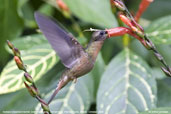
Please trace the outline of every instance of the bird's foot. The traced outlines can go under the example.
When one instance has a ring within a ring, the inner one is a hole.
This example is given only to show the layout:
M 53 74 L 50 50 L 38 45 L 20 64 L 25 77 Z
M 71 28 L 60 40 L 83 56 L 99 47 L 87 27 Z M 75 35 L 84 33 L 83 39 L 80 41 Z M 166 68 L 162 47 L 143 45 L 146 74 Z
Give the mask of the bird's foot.
M 76 83 L 77 82 L 77 78 L 75 77 L 73 77 L 73 82 Z

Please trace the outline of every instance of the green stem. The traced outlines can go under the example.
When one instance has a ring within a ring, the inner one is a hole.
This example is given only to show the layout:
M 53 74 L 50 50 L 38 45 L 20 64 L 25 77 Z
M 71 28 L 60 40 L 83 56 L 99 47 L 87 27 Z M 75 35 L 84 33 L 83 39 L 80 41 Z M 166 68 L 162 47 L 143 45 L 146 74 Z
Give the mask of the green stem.
M 124 47 L 128 47 L 130 43 L 130 38 L 128 34 L 125 34 L 123 37 L 123 45 Z

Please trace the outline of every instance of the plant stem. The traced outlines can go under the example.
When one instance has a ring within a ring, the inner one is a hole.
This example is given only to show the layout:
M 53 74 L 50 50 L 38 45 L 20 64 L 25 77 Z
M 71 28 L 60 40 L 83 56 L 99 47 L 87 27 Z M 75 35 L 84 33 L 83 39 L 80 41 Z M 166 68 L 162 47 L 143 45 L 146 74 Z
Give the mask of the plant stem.
M 123 43 L 124 47 L 128 47 L 130 43 L 130 38 L 128 34 L 125 34 L 123 37 Z

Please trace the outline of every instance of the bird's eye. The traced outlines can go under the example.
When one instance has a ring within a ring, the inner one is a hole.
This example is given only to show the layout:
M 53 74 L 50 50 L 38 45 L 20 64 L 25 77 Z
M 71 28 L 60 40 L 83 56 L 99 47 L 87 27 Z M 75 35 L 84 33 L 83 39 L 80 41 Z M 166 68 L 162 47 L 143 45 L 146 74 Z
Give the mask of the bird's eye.
M 100 32 L 100 35 L 103 36 L 105 34 L 102 32 Z

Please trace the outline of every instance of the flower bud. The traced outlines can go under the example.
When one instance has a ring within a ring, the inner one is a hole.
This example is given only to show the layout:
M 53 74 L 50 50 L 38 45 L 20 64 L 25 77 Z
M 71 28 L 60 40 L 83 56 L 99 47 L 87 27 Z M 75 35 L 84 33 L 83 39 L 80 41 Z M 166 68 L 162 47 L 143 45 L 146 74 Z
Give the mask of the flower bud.
M 26 72 L 24 74 L 25 78 L 28 82 L 33 83 L 33 80 L 31 76 Z
M 29 92 L 32 97 L 34 97 L 38 95 L 38 92 L 37 87 L 36 89 L 33 85 L 29 86 L 25 81 L 24 83 Z
M 122 21 L 123 22 L 129 27 L 130 27 L 133 32 L 139 36 L 139 37 L 144 38 L 145 34 L 144 33 L 141 29 L 143 28 L 140 27 L 136 25 L 139 25 L 134 23 L 136 22 L 132 22 L 127 16 L 122 13 L 119 13 L 119 16 Z M 138 28 L 139 28 L 139 29 L 138 30 Z
M 20 57 L 20 52 L 17 48 L 13 48 L 14 55 Z
M 8 40 L 7 39 L 7 43 L 10 49 L 13 49 L 14 47 L 12 43 Z
M 146 39 L 145 42 L 146 42 L 146 46 L 145 47 L 150 50 L 150 49 L 155 48 L 153 42 L 152 44 L 151 40 Z
M 171 77 L 171 69 L 170 67 L 168 71 L 166 68 L 162 67 L 161 67 L 162 71 L 168 76 Z
M 15 56 L 14 55 L 14 59 L 17 65 L 20 70 L 25 70 L 25 68 L 21 59 L 19 58 L 21 57 Z
M 163 60 L 163 57 L 158 53 L 154 53 L 154 54 L 159 61 Z
M 50 111 L 48 104 L 42 103 L 41 104 L 43 111 L 47 112 L 51 112 Z
M 121 1 L 117 0 L 113 0 L 113 4 L 121 11 L 125 11 L 126 10 L 125 6 Z
M 59 8 L 64 11 L 68 12 L 69 10 L 69 9 L 65 3 L 61 0 L 56 0 L 56 2 Z
M 131 28 L 136 34 L 142 38 L 144 38 L 144 33 L 138 29 L 137 28 L 135 29 Z M 135 27 L 134 26 L 134 28 L 135 28 Z
M 124 16 L 126 15 L 121 12 L 119 12 L 119 17 L 123 23 L 124 22 L 129 28 L 130 26 L 131 30 L 134 26 L 135 27 L 132 23 L 130 19 L 131 18 L 129 18 L 126 16 Z

